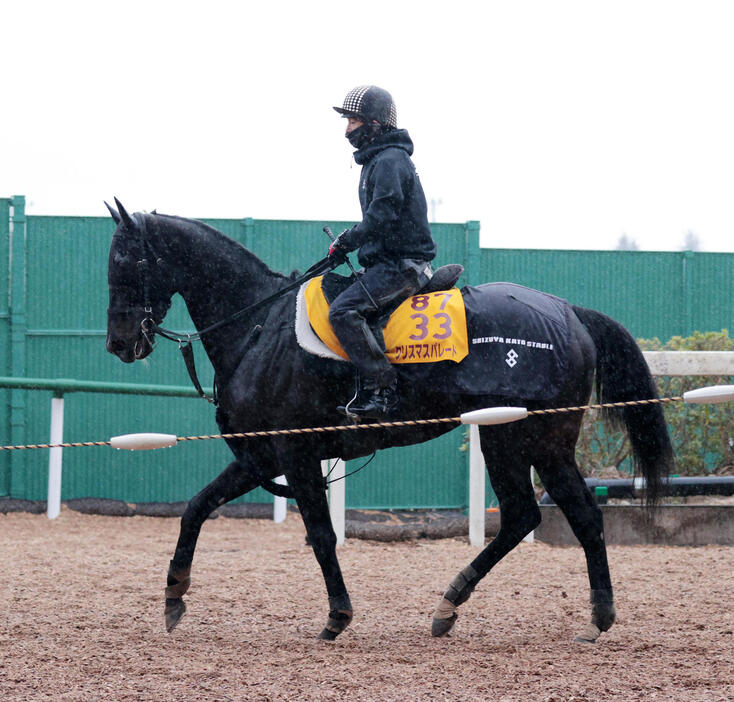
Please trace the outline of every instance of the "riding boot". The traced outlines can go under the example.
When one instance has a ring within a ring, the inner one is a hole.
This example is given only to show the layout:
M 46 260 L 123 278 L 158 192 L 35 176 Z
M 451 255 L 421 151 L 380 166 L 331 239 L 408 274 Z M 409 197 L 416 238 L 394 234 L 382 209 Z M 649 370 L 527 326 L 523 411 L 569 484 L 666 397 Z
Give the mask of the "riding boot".
M 348 403 L 337 407 L 338 412 L 350 417 L 382 419 L 394 412 L 398 405 L 397 388 L 397 372 L 384 353 L 384 341 L 381 345 L 382 334 L 380 329 L 378 339 L 373 329 L 364 318 L 356 310 L 348 310 L 341 317 L 342 326 L 339 336 L 342 346 L 357 369 L 361 381 L 355 398 Z
M 399 402 L 397 387 L 397 379 L 393 378 L 388 385 L 383 385 L 371 380 L 365 380 L 361 385 L 354 400 L 344 406 L 336 407 L 339 412 L 348 416 L 355 416 L 361 419 L 369 419 L 382 420 L 392 417 L 397 409 Z

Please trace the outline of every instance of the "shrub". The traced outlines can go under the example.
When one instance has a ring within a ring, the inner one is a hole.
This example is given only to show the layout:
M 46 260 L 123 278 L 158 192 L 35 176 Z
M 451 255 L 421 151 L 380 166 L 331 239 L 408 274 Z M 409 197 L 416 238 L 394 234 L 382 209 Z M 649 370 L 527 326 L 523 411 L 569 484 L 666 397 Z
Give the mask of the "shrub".
M 676 458 L 676 473 L 686 475 L 703 475 L 711 473 L 725 473 L 734 471 L 734 416 L 728 404 L 712 405 L 704 404 L 698 405 L 676 402 L 663 404 Z M 630 446 L 625 434 L 611 431 L 602 424 L 597 411 L 590 411 L 585 414 L 577 450 L 577 460 L 583 474 L 596 477 L 618 471 L 630 472 Z M 638 343 L 643 350 L 656 351 L 664 350 L 685 351 L 734 351 L 734 341 L 725 329 L 720 332 L 695 333 L 687 338 L 676 336 L 663 345 L 658 339 L 639 339 Z M 731 376 L 708 377 L 704 376 L 660 376 L 656 380 L 661 397 L 680 396 L 686 391 L 706 385 L 732 384 L 734 380 Z

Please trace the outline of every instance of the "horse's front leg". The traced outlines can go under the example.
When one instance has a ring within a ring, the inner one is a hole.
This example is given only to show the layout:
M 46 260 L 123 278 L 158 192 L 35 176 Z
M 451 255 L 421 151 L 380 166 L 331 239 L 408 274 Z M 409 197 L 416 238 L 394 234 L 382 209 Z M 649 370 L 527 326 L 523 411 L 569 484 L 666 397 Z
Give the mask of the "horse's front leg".
M 169 633 L 175 628 L 187 609 L 182 596 L 189 590 L 191 567 L 196 545 L 203 523 L 216 508 L 248 492 L 258 485 L 257 481 L 244 462 L 234 461 L 214 480 L 190 500 L 182 517 L 179 537 L 174 556 L 169 565 L 165 595 L 165 625 Z
M 319 638 L 332 641 L 352 622 L 353 612 L 336 554 L 336 536 L 332 526 L 324 482 L 319 461 L 302 457 L 308 455 L 305 451 L 296 458 L 285 459 L 294 469 L 287 472 L 288 481 L 293 491 L 312 547 L 323 574 L 329 599 L 329 613 L 326 626 L 320 634 Z

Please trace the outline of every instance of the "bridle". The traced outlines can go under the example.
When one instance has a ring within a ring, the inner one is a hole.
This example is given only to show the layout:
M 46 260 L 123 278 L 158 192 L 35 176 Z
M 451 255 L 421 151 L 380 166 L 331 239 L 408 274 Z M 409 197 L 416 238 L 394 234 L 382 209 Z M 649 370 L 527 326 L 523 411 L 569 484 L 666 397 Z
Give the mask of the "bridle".
M 142 258 L 136 262 L 140 287 L 143 292 L 143 307 L 145 315 L 140 324 L 141 333 L 152 349 L 154 345 L 154 335 L 158 335 L 168 340 L 177 342 L 191 380 L 200 397 L 215 405 L 218 403 L 216 382 L 212 398 L 204 393 L 196 372 L 192 342 L 201 341 L 202 337 L 229 324 L 258 309 L 266 307 L 285 295 L 298 288 L 305 282 L 334 268 L 341 263 L 327 256 L 314 264 L 301 276 L 269 296 L 243 308 L 224 319 L 214 323 L 202 330 L 191 333 L 180 333 L 160 326 L 155 320 L 151 298 L 151 284 L 153 275 L 150 269 L 149 257 L 155 261 L 155 265 L 159 266 L 164 263 L 164 259 L 155 255 L 147 235 L 147 227 L 145 215 L 141 213 L 131 215 L 140 234 L 140 242 L 142 246 Z M 250 344 L 259 334 L 262 328 L 259 324 L 251 330 L 247 340 Z

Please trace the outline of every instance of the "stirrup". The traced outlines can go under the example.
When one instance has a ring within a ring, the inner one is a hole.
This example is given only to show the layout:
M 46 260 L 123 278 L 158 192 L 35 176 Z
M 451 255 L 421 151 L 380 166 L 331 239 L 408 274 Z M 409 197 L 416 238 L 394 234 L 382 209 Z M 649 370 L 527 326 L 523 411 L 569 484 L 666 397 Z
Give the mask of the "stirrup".
M 371 419 L 382 420 L 390 418 L 395 414 L 399 404 L 399 399 L 395 385 L 385 387 L 361 388 L 356 397 L 344 406 L 338 406 L 337 410 L 348 417 L 354 419 Z

